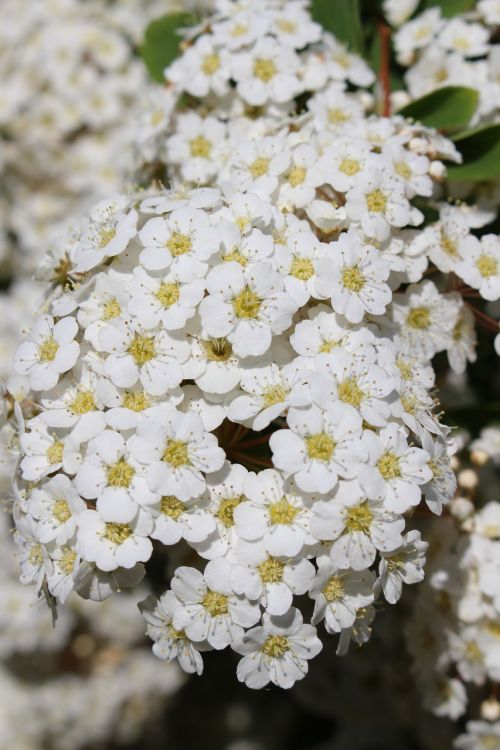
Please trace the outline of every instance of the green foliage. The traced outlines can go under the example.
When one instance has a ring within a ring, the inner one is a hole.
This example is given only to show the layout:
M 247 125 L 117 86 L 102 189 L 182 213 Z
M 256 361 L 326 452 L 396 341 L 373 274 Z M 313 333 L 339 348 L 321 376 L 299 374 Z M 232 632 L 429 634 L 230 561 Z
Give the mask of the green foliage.
M 494 179 L 500 177 L 500 124 L 496 124 L 465 131 L 454 137 L 455 144 L 463 156 L 463 163 L 459 165 L 451 165 L 448 169 L 448 179 L 454 181 L 478 181 Z
M 476 4 L 476 0 L 422 0 L 417 12 L 420 13 L 431 7 L 440 7 L 443 16 L 449 18 L 459 14 L 461 14 L 473 9 Z
M 312 0 L 312 15 L 315 20 L 340 40 L 344 42 L 354 51 L 363 53 L 364 45 L 359 0 Z
M 457 130 L 466 126 L 470 121 L 476 110 L 478 101 L 478 93 L 475 89 L 457 86 L 448 86 L 436 90 L 412 102 L 401 109 L 398 114 L 411 118 L 427 126 L 443 130 Z
M 144 43 L 141 48 L 140 53 L 153 80 L 160 82 L 164 81 L 163 70 L 179 55 L 182 39 L 178 34 L 179 29 L 193 24 L 195 20 L 191 14 L 183 13 L 174 13 L 163 16 L 151 22 L 147 28 L 145 34 Z

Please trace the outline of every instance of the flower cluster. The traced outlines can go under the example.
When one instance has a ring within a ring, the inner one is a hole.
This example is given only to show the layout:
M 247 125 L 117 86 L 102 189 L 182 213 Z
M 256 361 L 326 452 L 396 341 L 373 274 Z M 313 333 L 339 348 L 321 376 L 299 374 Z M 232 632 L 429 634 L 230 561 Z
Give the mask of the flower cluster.
M 210 23 L 192 31 L 182 56 L 165 72 L 169 88 L 157 96 L 164 115 L 162 125 L 141 131 L 142 154 L 158 167 L 164 157 L 171 190 L 148 189 L 131 197 L 119 193 L 94 205 L 86 219 L 46 259 L 39 274 L 52 283 L 45 307 L 15 358 L 16 372 L 30 383 L 31 398 L 15 408 L 21 434 L 15 512 L 23 580 L 63 603 L 72 591 L 99 600 L 142 579 L 151 555 L 172 547 L 175 564 L 169 589 L 159 599 L 149 598 L 141 605 L 156 656 L 169 661 L 177 658 L 185 671 L 202 673 L 202 652 L 229 647 L 241 655 L 237 678 L 254 689 L 272 682 L 287 689 L 308 672 L 308 661 L 322 649 L 316 626 L 339 636 L 338 654 L 369 639 L 377 599 L 396 604 L 404 586 L 422 580 L 427 545 L 408 520 L 423 498 L 435 514 L 454 496 L 455 481 L 448 454 L 448 431 L 437 416 L 431 358 L 444 350 L 458 372 L 474 357 L 474 328 L 459 291 L 446 291 L 423 275 L 429 270 L 455 273 L 488 301 L 499 298 L 499 240 L 491 234 L 478 239 L 471 230 L 483 216 L 464 207 L 442 208 L 440 221 L 422 231 L 422 211 L 446 171 L 442 159 L 460 160 L 454 145 L 440 135 L 399 117 L 383 118 L 368 114 L 372 96 L 351 88 L 371 84 L 373 77 L 366 65 L 311 20 L 306 3 L 263 0 L 252 4 L 219 0 Z
M 493 468 L 487 465 L 488 456 L 474 441 L 470 446 L 470 458 L 457 454 L 453 460 L 458 475 L 459 493 L 450 506 L 451 515 L 433 526 L 430 537 L 429 561 L 425 583 L 419 589 L 412 618 L 406 628 L 408 646 L 413 658 L 413 671 L 425 705 L 436 715 L 456 719 L 465 714 L 469 707 L 473 712 L 479 708 L 483 721 L 467 723 L 467 733 L 455 741 L 455 748 L 498 747 L 500 706 L 490 688 L 500 679 L 500 503 L 489 499 L 495 491 L 498 480 Z M 467 688 L 472 688 L 469 701 Z
M 399 27 L 394 37 L 397 62 L 409 68 L 404 78 L 411 98 L 417 98 L 443 86 L 460 85 L 475 88 L 479 94 L 479 104 L 475 117 L 475 123 L 498 119 L 500 95 L 499 73 L 500 69 L 500 49 L 496 34 L 500 21 L 500 11 L 497 0 L 480 0 L 469 13 L 448 18 L 443 17 L 439 5 L 427 9 Z M 404 10 L 400 7 L 409 3 L 397 3 L 396 16 L 392 16 L 389 9 L 388 15 L 392 22 L 398 24 L 397 12 Z M 408 7 L 409 15 L 415 8 Z

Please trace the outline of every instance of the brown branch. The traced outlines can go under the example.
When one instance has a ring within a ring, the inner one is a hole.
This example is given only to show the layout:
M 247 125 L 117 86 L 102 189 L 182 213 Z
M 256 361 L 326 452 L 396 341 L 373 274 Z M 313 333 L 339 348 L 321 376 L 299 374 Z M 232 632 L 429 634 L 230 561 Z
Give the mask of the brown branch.
M 390 44 L 391 32 L 390 28 L 383 20 L 379 20 L 378 25 L 378 31 L 380 39 L 381 48 L 380 61 L 379 82 L 382 94 L 382 116 L 387 117 L 391 115 L 391 101 L 390 97 L 391 93 L 390 70 Z

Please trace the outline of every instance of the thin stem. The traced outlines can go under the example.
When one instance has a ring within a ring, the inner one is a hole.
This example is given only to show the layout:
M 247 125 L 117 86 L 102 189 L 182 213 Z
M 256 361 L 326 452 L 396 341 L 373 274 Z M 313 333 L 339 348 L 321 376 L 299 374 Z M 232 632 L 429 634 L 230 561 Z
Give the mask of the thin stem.
M 380 69 L 379 76 L 379 81 L 382 94 L 382 116 L 387 117 L 391 115 L 391 101 L 390 97 L 391 93 L 390 70 L 390 45 L 391 31 L 389 26 L 381 19 L 378 23 L 378 29 L 381 45 Z

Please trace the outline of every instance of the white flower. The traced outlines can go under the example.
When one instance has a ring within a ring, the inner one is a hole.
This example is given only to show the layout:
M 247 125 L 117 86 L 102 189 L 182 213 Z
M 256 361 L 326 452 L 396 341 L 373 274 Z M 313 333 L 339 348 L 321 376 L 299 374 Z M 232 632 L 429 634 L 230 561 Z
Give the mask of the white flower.
M 333 255 L 318 262 L 318 274 L 315 288 L 321 297 L 330 296 L 333 309 L 342 314 L 352 323 L 359 323 L 366 312 L 376 315 L 383 314 L 392 297 L 391 290 L 385 282 L 389 278 L 390 269 L 389 265 L 372 246 L 363 244 L 354 234 L 342 233 L 337 241 L 329 245 Z
M 288 477 L 293 477 L 298 487 L 306 492 L 314 492 L 327 493 L 336 485 L 339 477 L 354 477 L 358 471 L 360 463 L 367 459 L 367 450 L 361 439 L 362 418 L 349 406 L 336 402 L 328 404 L 323 410 L 314 405 L 306 409 L 291 409 L 287 415 L 288 430 L 280 430 L 272 434 L 270 441 L 274 464 Z
M 290 152 L 290 163 L 286 172 L 282 177 L 279 194 L 279 204 L 289 207 L 303 208 L 309 204 L 315 196 L 317 183 L 316 166 L 318 158 L 316 149 L 309 144 L 302 143 Z
M 41 421 L 40 417 L 35 417 L 28 422 L 29 431 L 21 435 L 20 440 L 21 446 L 24 456 L 21 462 L 21 468 L 23 479 L 32 482 L 39 481 L 42 477 L 62 469 L 69 474 L 74 474 L 81 461 L 81 456 L 78 443 L 72 438 L 67 436 L 67 432 L 49 433 L 46 425 Z
M 240 383 L 241 389 L 250 395 L 239 395 L 238 390 L 227 408 L 227 416 L 231 421 L 244 422 L 252 420 L 252 429 L 258 431 L 263 429 L 291 406 L 298 407 L 307 406 L 310 402 L 310 393 L 307 384 L 307 376 L 303 369 L 293 363 L 280 368 L 276 364 L 255 368 L 243 373 Z
M 307 592 L 315 573 L 315 569 L 311 562 L 303 558 L 274 557 L 269 554 L 261 543 L 244 543 L 241 539 L 235 552 L 237 563 L 233 570 L 233 585 L 236 592 L 253 600 L 257 599 L 270 615 L 283 615 L 290 609 L 293 599 L 293 595 L 301 595 Z
M 308 660 L 317 655 L 322 649 L 322 642 L 317 638 L 315 626 L 304 624 L 300 610 L 291 608 L 287 614 L 280 616 L 263 615 L 263 625 L 250 630 L 234 647 L 236 651 L 244 655 L 237 668 L 238 679 L 252 689 L 260 689 L 270 682 L 286 689 L 291 688 L 296 681 L 304 678 L 308 671 Z
M 84 339 L 90 342 L 97 351 L 101 350 L 99 334 L 111 321 L 117 318 L 125 319 L 129 317 L 127 313 L 130 296 L 128 289 L 123 282 L 123 276 L 110 267 L 107 273 L 100 273 L 95 277 L 93 289 L 87 297 L 81 300 L 78 308 L 77 319 L 84 332 Z
M 169 268 L 181 282 L 189 282 L 205 276 L 210 256 L 218 250 L 220 243 L 219 233 L 210 225 L 207 214 L 203 211 L 188 207 L 175 209 L 168 217 L 155 217 L 146 222 L 139 234 L 139 238 L 144 248 L 140 256 L 141 265 L 148 271 L 159 271 Z
M 130 451 L 136 460 L 147 466 L 146 476 L 150 489 L 163 495 L 173 495 L 181 501 L 185 502 L 202 494 L 205 488 L 205 480 L 204 473 L 211 473 L 221 468 L 224 461 L 224 451 L 218 447 L 216 436 L 204 431 L 201 418 L 193 412 L 183 413 L 171 408 L 160 422 L 151 417 L 145 418 L 129 442 Z
M 99 265 L 105 258 L 119 255 L 127 248 L 131 239 L 136 236 L 138 215 L 135 209 L 125 212 L 129 204 L 128 197 L 121 195 L 116 195 L 109 199 L 104 200 L 95 205 L 91 211 L 88 224 L 77 244 L 75 251 L 75 271 L 79 273 L 86 272 Z
M 343 570 L 336 567 L 328 557 L 321 557 L 318 562 L 318 571 L 309 590 L 309 596 L 315 600 L 314 611 L 311 622 L 316 625 L 324 618 L 327 631 L 335 633 L 352 626 L 355 622 L 358 610 L 372 603 L 374 599 L 373 587 L 375 580 L 374 574 L 370 571 L 361 571 Z
M 363 440 L 368 449 L 369 455 L 368 464 L 361 466 L 358 474 L 360 484 L 367 496 L 374 499 L 381 499 L 389 510 L 402 514 L 411 507 L 418 505 L 421 498 L 421 486 L 432 479 L 432 472 L 429 465 L 430 457 L 426 451 L 415 447 L 409 447 L 404 430 L 395 423 L 390 423 L 377 434 L 370 430 L 364 431 Z
M 159 658 L 169 662 L 177 659 L 182 669 L 189 674 L 196 673 L 201 676 L 203 670 L 203 662 L 199 651 L 206 651 L 210 648 L 207 644 L 194 642 L 189 639 L 183 630 L 176 629 L 173 624 L 174 615 L 181 605 L 172 591 L 165 591 L 157 601 L 152 595 L 139 604 L 140 610 L 147 624 L 146 633 L 154 642 L 152 648 L 153 653 Z
M 391 412 L 389 397 L 396 385 L 396 380 L 380 366 L 373 363 L 374 355 L 364 357 L 366 350 L 362 349 L 352 354 L 340 348 L 334 348 L 329 355 L 318 360 L 316 367 L 318 372 L 317 376 L 311 376 L 311 390 L 314 402 L 324 408 L 332 401 L 339 401 L 357 411 L 368 424 L 378 427 L 385 425 Z
M 403 538 L 404 542 L 400 547 L 390 553 L 382 552 L 379 567 L 379 583 L 386 599 L 389 603 L 394 604 L 400 599 L 402 592 L 402 584 L 412 584 L 420 582 L 424 577 L 425 554 L 428 547 L 427 542 L 423 542 L 419 531 L 414 530 L 407 533 Z
M 314 543 L 309 531 L 311 512 L 306 500 L 291 485 L 286 485 L 280 474 L 275 469 L 266 469 L 256 474 L 250 473 L 245 482 L 245 497 L 234 509 L 235 528 L 238 536 L 247 541 L 261 540 L 266 551 L 271 555 L 276 556 L 296 557 L 305 545 Z
M 370 345 L 374 341 L 371 333 L 368 328 L 350 325 L 342 317 L 331 311 L 330 307 L 320 304 L 308 310 L 308 320 L 304 320 L 298 323 L 290 337 L 290 342 L 296 352 L 308 360 L 324 359 L 336 347 L 340 347 L 348 352 L 367 352 L 367 356 L 373 349 Z
M 372 148 L 371 144 L 361 139 L 353 139 L 343 136 L 336 139 L 333 145 L 327 147 L 323 152 L 317 164 L 317 171 L 322 181 L 330 185 L 339 192 L 344 193 L 355 186 L 360 174 L 366 171 L 370 164 L 370 155 Z
M 469 285 L 478 290 L 483 298 L 489 300 L 496 300 L 500 298 L 500 239 L 495 235 L 489 234 L 484 236 L 479 240 L 473 235 L 468 236 L 460 242 L 460 251 L 463 259 L 456 264 L 455 271 Z
M 400 228 L 406 226 L 411 221 L 411 212 L 409 203 L 405 195 L 404 183 L 398 177 L 393 177 L 379 168 L 370 170 L 358 176 L 354 185 L 346 194 L 346 204 L 345 208 L 348 216 L 352 219 L 359 221 L 366 235 L 377 240 L 385 240 L 390 236 L 391 226 Z
M 140 510 L 133 520 L 127 523 L 107 522 L 103 520 L 98 512 L 93 510 L 86 510 L 78 516 L 77 524 L 78 528 L 77 548 L 85 561 L 95 562 L 98 568 L 104 571 L 112 571 L 119 567 L 128 568 L 133 568 L 137 562 L 146 562 L 152 554 L 152 544 L 148 537 L 153 527 L 153 521 L 150 514 Z
M 35 323 L 29 335 L 29 339 L 20 345 L 16 352 L 14 360 L 14 366 L 17 373 L 29 376 L 30 380 L 30 385 L 33 390 L 47 390 L 53 388 L 57 383 L 61 374 L 71 369 L 76 363 L 80 350 L 79 344 L 74 340 L 78 332 L 78 325 L 74 317 L 65 317 L 55 322 L 50 315 L 42 315 Z
M 451 336 L 458 317 L 459 305 L 456 299 L 440 294 L 434 284 L 427 280 L 419 284 L 411 285 L 404 294 L 395 294 L 392 303 L 392 315 L 393 319 L 400 329 L 399 333 L 404 351 L 413 356 L 424 361 L 433 357 L 435 353 L 447 348 Z
M 130 454 L 130 450 L 121 434 L 110 430 L 106 430 L 89 442 L 86 456 L 75 477 L 75 485 L 79 493 L 86 499 L 97 499 L 96 509 L 103 520 L 125 524 L 133 520 L 142 505 L 148 506 L 158 501 L 158 495 L 148 489 L 144 474 L 144 469 Z
M 226 49 L 215 46 L 209 36 L 205 35 L 198 38 L 194 44 L 186 50 L 185 54 L 173 62 L 166 70 L 167 80 L 171 82 L 193 96 L 198 97 L 205 97 L 211 90 L 218 96 L 222 96 L 227 93 L 229 86 L 229 80 L 231 76 L 231 56 Z
M 207 559 L 225 556 L 229 551 L 233 551 L 239 539 L 235 526 L 234 511 L 246 498 L 244 493 L 246 480 L 248 476 L 248 470 L 242 465 L 225 462 L 221 469 L 207 477 L 207 491 L 209 498 L 209 504 L 207 508 L 214 520 L 215 529 L 205 541 L 194 545 L 201 556 Z
M 224 648 L 242 636 L 244 627 L 250 627 L 260 619 L 260 611 L 257 603 L 252 603 L 246 599 L 235 594 L 231 586 L 231 563 L 224 559 L 219 559 L 208 562 L 203 574 L 193 568 L 179 566 L 171 583 L 172 589 L 180 603 L 179 608 L 174 612 L 173 621 L 175 629 L 183 630 L 190 639 L 196 641 L 206 641 L 217 650 Z
M 327 247 L 324 243 L 320 243 L 310 231 L 291 231 L 282 241 L 276 243 L 274 257 L 274 263 L 277 268 L 285 277 L 284 285 L 286 293 L 299 305 L 305 305 L 311 296 L 317 296 L 317 274 L 318 260 L 327 253 Z
M 54 541 L 59 545 L 63 544 L 71 538 L 75 530 L 75 517 L 86 509 L 86 505 L 79 495 L 69 478 L 64 475 L 57 475 L 33 489 L 26 504 L 26 510 L 37 521 L 36 532 L 39 540 L 43 543 Z
M 488 746 L 492 750 L 500 747 L 500 722 L 473 721 L 469 721 L 466 726 L 466 734 L 461 734 L 454 742 L 453 747 L 457 750 L 487 750 Z
M 167 157 L 170 163 L 179 165 L 183 179 L 196 184 L 206 183 L 215 176 L 219 168 L 219 164 L 226 137 L 226 128 L 224 124 L 214 117 L 201 118 L 196 112 L 188 112 L 177 117 L 177 132 L 167 139 Z
M 440 31 L 436 39 L 436 44 L 447 50 L 456 52 L 465 57 L 475 57 L 483 55 L 488 52 L 489 31 L 480 24 L 474 23 L 470 23 L 460 18 L 453 18 L 446 23 Z
M 254 106 L 261 106 L 270 100 L 277 102 L 286 102 L 294 98 L 300 92 L 300 85 L 297 75 L 300 65 L 300 60 L 296 53 L 291 48 L 277 44 L 275 39 L 265 35 L 253 47 L 250 51 L 241 52 L 234 58 L 232 68 L 232 77 L 237 81 L 237 91 L 244 100 Z
M 429 466 L 432 472 L 432 479 L 421 488 L 428 506 L 435 514 L 440 515 L 442 511 L 442 506 L 448 504 L 452 499 L 455 493 L 457 483 L 455 475 L 452 469 L 449 455 L 450 447 L 445 439 L 441 438 L 432 438 L 428 433 L 424 432 L 422 436 L 422 446 L 430 457 Z
M 237 355 L 244 357 L 264 354 L 270 347 L 273 334 L 280 334 L 291 324 L 291 318 L 297 307 L 293 300 L 283 291 L 283 279 L 267 262 L 261 262 L 244 269 L 233 262 L 213 270 L 207 278 L 207 287 L 209 295 L 202 300 L 199 309 L 202 323 L 208 334 L 214 337 L 226 337 Z
M 99 334 L 103 350 L 110 353 L 104 361 L 104 374 L 119 388 L 131 388 L 140 380 L 146 392 L 154 396 L 162 395 L 179 385 L 183 378 L 182 363 L 188 358 L 189 350 L 188 343 L 173 334 L 168 333 L 159 327 L 154 329 L 138 329 L 117 320 L 112 322 Z
M 448 345 L 447 352 L 448 360 L 453 371 L 458 374 L 464 373 L 468 362 L 475 362 L 477 358 L 476 350 L 477 340 L 474 315 L 469 308 L 463 306 L 460 311 L 452 333 L 452 338 Z
M 334 540 L 329 553 L 334 564 L 341 569 L 351 567 L 355 570 L 366 570 L 374 562 L 377 551 L 390 552 L 402 545 L 401 533 L 404 528 L 404 519 L 386 509 L 380 501 L 367 499 L 356 480 L 340 483 L 332 499 L 315 503 L 311 523 L 311 532 L 319 541 Z
M 164 545 L 174 545 L 183 537 L 189 543 L 201 543 L 215 530 L 215 520 L 209 511 L 207 500 L 200 499 L 186 503 L 181 501 L 173 495 L 164 495 L 158 504 L 150 507 L 155 519 L 154 529 L 151 533 L 151 538 L 160 540 Z
M 182 328 L 188 319 L 194 316 L 197 306 L 203 297 L 204 289 L 204 282 L 198 279 L 185 283 L 180 279 L 179 269 L 173 271 L 164 276 L 153 276 L 141 268 L 135 268 L 133 280 L 130 285 L 130 300 L 128 310 L 140 321 L 142 326 L 147 329 L 154 328 L 160 324 L 167 330 L 177 330 Z
M 71 593 L 76 588 L 78 575 L 81 567 L 81 558 L 74 548 L 74 544 L 66 544 L 57 547 L 50 552 L 51 569 L 47 574 L 47 587 L 50 592 L 61 604 L 65 603 Z

